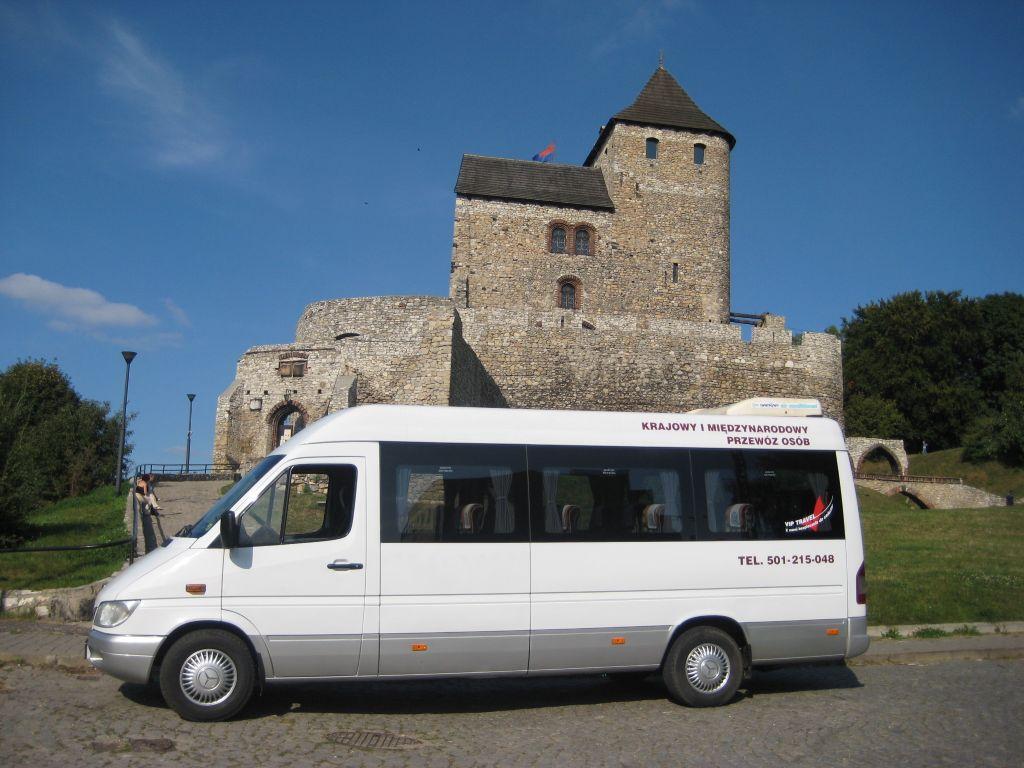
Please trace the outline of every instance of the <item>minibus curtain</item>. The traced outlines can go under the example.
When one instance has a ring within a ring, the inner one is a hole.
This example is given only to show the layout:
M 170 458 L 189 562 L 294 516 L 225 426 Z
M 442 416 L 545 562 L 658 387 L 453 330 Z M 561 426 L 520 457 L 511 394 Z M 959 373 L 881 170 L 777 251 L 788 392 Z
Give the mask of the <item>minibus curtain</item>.
M 510 533 L 514 530 L 514 513 L 508 497 L 511 488 L 513 475 L 511 469 L 501 468 L 491 468 L 490 472 L 496 501 L 495 506 L 496 510 L 495 533 L 501 534 Z
M 682 531 L 682 515 L 680 505 L 681 495 L 679 477 L 677 471 L 668 470 L 660 472 L 666 507 L 665 517 L 663 527 L 663 532 L 677 533 Z
M 559 473 L 557 469 L 544 469 L 543 474 L 543 482 L 545 513 L 545 528 L 547 533 L 562 533 L 562 523 L 557 506 L 557 494 Z
M 408 495 L 409 487 L 412 471 L 411 467 L 399 467 L 397 470 L 397 476 L 395 506 L 397 517 L 397 532 L 399 536 L 403 536 L 407 533 L 407 529 L 409 518 L 409 510 Z

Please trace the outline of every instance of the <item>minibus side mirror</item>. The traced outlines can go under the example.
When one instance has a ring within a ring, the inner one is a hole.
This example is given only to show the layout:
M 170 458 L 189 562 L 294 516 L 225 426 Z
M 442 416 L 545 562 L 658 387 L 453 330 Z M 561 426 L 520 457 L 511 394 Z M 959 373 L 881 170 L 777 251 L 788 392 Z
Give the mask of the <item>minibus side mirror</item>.
M 222 547 L 226 549 L 234 548 L 238 546 L 239 532 L 239 527 L 237 519 L 229 509 L 223 513 L 220 519 L 220 532 Z

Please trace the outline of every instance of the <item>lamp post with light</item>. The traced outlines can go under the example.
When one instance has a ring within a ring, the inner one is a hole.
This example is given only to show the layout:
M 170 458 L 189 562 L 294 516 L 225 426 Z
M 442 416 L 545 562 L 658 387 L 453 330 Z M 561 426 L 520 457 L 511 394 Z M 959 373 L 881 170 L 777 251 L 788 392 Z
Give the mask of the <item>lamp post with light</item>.
M 124 448 L 126 436 L 126 413 L 128 394 L 130 366 L 137 354 L 135 351 L 121 351 L 126 364 L 123 398 L 121 414 L 121 430 L 118 448 L 115 482 L 115 493 L 119 495 L 121 487 L 123 470 L 122 464 Z
M 192 416 L 193 402 L 196 396 L 195 393 L 190 393 L 186 395 L 189 402 L 189 408 L 188 425 L 185 460 L 185 475 L 188 477 L 190 460 L 190 447 L 192 432 L 191 426 Z

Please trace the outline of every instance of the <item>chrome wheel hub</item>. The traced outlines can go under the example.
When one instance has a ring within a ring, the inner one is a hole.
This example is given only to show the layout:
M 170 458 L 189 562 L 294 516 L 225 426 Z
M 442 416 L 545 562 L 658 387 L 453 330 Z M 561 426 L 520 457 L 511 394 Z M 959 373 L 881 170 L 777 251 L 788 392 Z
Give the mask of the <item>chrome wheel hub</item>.
M 688 655 L 685 662 L 685 673 L 688 681 L 693 688 L 702 693 L 714 693 L 722 689 L 728 682 L 730 675 L 730 664 L 727 654 L 720 646 L 710 643 L 704 643 L 693 648 Z
M 222 651 L 214 649 L 203 649 L 193 653 L 186 659 L 181 668 L 179 678 L 181 690 L 189 700 L 198 705 L 211 706 L 222 702 L 233 692 L 237 679 L 237 670 L 231 658 Z

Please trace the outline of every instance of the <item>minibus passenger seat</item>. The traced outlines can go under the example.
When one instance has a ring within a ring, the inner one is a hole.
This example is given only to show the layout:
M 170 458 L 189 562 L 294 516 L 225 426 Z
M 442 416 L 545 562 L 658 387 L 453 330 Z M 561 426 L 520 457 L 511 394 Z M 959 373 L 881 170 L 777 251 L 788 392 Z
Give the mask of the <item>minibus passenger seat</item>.
M 485 512 L 484 504 L 478 503 L 469 503 L 462 507 L 459 520 L 460 532 L 469 533 L 475 533 L 480 531 L 483 527 Z
M 666 508 L 666 504 L 657 503 L 648 505 L 642 510 L 642 524 L 645 530 L 649 532 L 661 532 L 663 528 Z
M 727 508 L 725 518 L 725 528 L 726 532 L 749 532 L 753 530 L 754 518 L 754 508 L 752 504 L 746 503 L 739 503 L 731 505 Z
M 580 506 L 570 504 L 564 506 L 561 511 L 563 532 L 572 532 L 576 530 L 581 512 Z

